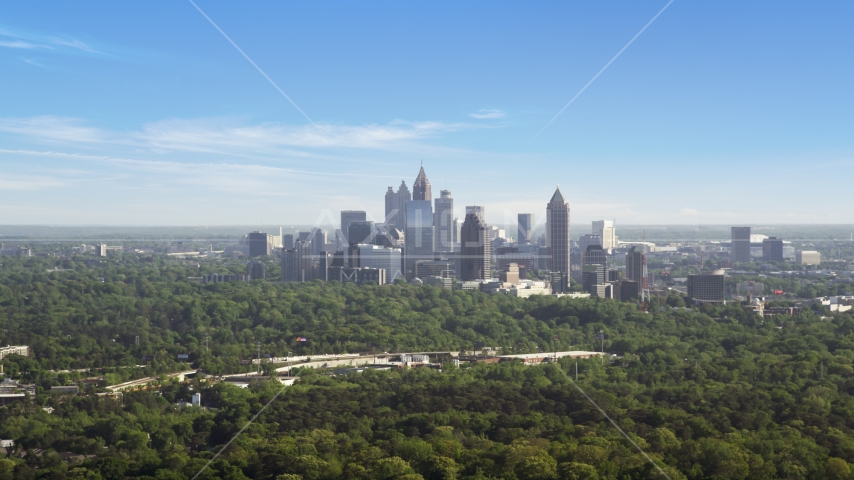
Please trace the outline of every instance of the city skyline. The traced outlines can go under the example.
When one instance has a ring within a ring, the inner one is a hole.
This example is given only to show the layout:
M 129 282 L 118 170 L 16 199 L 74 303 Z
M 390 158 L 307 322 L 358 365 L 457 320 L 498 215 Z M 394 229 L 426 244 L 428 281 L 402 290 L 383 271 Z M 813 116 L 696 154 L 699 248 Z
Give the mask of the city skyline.
M 479 22 L 480 4 L 338 6 L 334 11 L 314 5 L 197 3 L 274 84 L 275 88 L 190 4 L 100 6 L 57 5 L 47 10 L 28 4 L 0 5 L 0 62 L 7 73 L 0 80 L 4 110 L 0 116 L 0 222 L 7 224 L 98 225 L 313 224 L 322 211 L 365 210 L 382 222 L 382 191 L 404 179 L 412 186 L 412 169 L 423 161 L 437 190 L 453 190 L 456 205 L 488 205 L 490 224 L 503 224 L 503 212 L 544 214 L 539 193 L 559 182 L 578 222 L 617 218 L 618 224 L 761 224 L 854 223 L 852 211 L 826 208 L 836 204 L 836 188 L 815 189 L 793 203 L 791 192 L 826 183 L 826 172 L 852 166 L 852 121 L 851 62 L 827 60 L 847 57 L 848 23 L 854 6 L 832 1 L 797 14 L 776 9 L 771 2 L 698 4 L 675 1 L 629 45 L 630 40 L 667 4 L 573 5 L 550 3 L 523 10 L 492 4 L 492 22 Z M 575 94 L 578 99 L 538 135 Z M 686 165 L 708 175 L 683 176 Z M 698 185 L 723 194 L 697 195 Z M 310 50 L 304 48 L 306 38 L 318 39 Z M 718 181 L 720 171 L 738 172 Z

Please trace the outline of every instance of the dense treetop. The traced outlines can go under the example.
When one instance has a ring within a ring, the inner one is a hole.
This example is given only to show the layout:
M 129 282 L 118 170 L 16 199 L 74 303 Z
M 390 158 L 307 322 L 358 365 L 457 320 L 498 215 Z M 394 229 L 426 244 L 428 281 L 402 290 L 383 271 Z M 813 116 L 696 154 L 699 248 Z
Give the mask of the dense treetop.
M 559 349 L 594 349 L 596 332 L 605 332 L 605 351 L 619 355 L 609 362 L 596 359 L 579 362 L 579 384 L 674 478 L 764 479 L 769 478 L 851 478 L 849 463 L 854 462 L 854 319 L 845 313 L 823 317 L 810 310 L 793 317 L 760 318 L 736 305 L 687 310 L 653 303 L 648 314 L 632 304 L 592 299 L 518 298 L 405 286 L 363 287 L 341 283 L 275 284 L 261 282 L 206 285 L 186 280 L 206 269 L 129 257 L 94 268 L 68 261 L 68 271 L 48 273 L 38 259 L 4 261 L 0 273 L 0 321 L 5 343 L 32 345 L 34 358 L 8 357 L 2 361 L 8 372 L 44 387 L 74 380 L 48 370 L 107 366 L 114 378 L 178 370 L 177 353 L 189 353 L 191 363 L 213 373 L 239 369 L 239 359 L 251 356 L 256 338 L 274 355 L 296 350 L 294 336 L 307 336 L 309 353 L 365 351 L 371 343 L 389 351 L 470 349 L 480 342 L 516 353 L 551 349 L 552 337 L 558 335 Z M 299 385 L 287 388 L 199 478 L 542 479 L 574 478 L 629 479 L 656 478 L 656 470 L 569 383 L 576 365 L 568 360 L 532 368 L 512 363 L 366 373 L 341 378 L 306 370 Z M 196 381 L 190 384 L 167 383 L 163 390 L 128 393 L 121 402 L 84 393 L 70 398 L 41 392 L 27 401 L 0 408 L 0 438 L 16 438 L 18 454 L 38 447 L 46 452 L 0 460 L 0 478 L 189 478 L 281 389 L 271 381 L 247 389 Z M 206 410 L 173 406 L 200 391 Z M 59 457 L 63 451 L 96 456 L 70 464 Z M 119 368 L 139 364 L 143 355 L 153 359 L 145 367 Z M 204 347 L 205 334 L 210 337 L 210 353 Z M 39 407 L 54 406 L 52 415 Z

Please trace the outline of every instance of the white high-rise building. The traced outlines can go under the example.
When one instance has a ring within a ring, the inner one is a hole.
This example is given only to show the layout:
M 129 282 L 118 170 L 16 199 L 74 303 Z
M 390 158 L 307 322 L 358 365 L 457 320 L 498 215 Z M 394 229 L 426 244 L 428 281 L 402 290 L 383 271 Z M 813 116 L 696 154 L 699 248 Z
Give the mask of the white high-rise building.
M 614 226 L 613 221 L 606 220 L 592 221 L 592 231 L 593 235 L 599 235 L 602 243 L 601 244 L 602 248 L 610 253 L 612 249 L 617 248 L 618 244 L 618 240 L 616 235 L 616 231 Z

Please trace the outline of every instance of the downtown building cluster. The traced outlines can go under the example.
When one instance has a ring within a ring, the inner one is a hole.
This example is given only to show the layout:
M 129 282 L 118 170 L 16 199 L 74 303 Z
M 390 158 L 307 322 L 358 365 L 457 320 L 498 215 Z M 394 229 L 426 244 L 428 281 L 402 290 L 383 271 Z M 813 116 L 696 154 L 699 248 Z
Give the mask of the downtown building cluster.
M 550 203 L 555 212 L 546 226 L 555 232 L 544 237 L 556 239 L 546 246 L 532 240 L 533 214 L 519 214 L 518 241 L 513 246 L 504 236 L 504 230 L 487 225 L 484 206 L 467 206 L 462 220 L 454 215 L 454 200 L 450 190 L 442 190 L 434 199 L 430 182 L 422 166 L 410 190 L 404 180 L 397 189 L 390 186 L 385 195 L 385 217 L 383 222 L 369 221 L 366 211 L 340 211 L 340 225 L 330 242 L 326 232 L 316 228 L 293 235 L 282 235 L 282 279 L 286 282 L 303 282 L 318 279 L 360 283 L 381 284 L 403 281 L 451 288 L 455 282 L 486 282 L 495 278 L 495 268 L 521 270 L 522 280 L 529 270 L 546 267 L 557 273 L 555 278 L 569 278 L 569 206 L 564 202 L 558 206 L 556 198 L 563 198 L 558 190 Z M 552 250 L 558 260 L 546 266 L 540 265 L 539 257 L 551 257 Z
M 383 222 L 368 221 L 367 211 L 340 211 L 340 228 L 336 230 L 332 241 L 319 229 L 282 236 L 282 279 L 286 282 L 303 282 L 317 279 L 374 284 L 382 284 L 400 281 L 444 287 L 511 293 L 518 296 L 568 292 L 572 279 L 585 285 L 585 291 L 599 296 L 637 298 L 643 290 L 645 269 L 638 267 L 635 280 L 618 278 L 606 271 L 604 255 L 594 258 L 594 250 L 611 252 L 618 244 L 612 221 L 593 222 L 593 234 L 585 235 L 577 242 L 571 240 L 569 205 L 558 187 L 546 205 L 545 232 L 535 237 L 534 215 L 529 213 L 518 214 L 516 239 L 506 237 L 504 229 L 487 224 L 485 207 L 481 205 L 466 205 L 464 218 L 456 217 L 452 191 L 442 189 L 434 199 L 430 182 L 422 166 L 410 190 L 405 181 L 396 188 L 389 186 L 385 194 L 385 217 Z M 527 277 L 535 271 L 540 274 L 536 281 Z M 580 245 L 591 250 L 589 254 L 579 251 Z
M 533 213 L 518 214 L 515 240 L 501 228 L 487 223 L 485 206 L 479 205 L 455 206 L 451 190 L 442 190 L 434 198 L 431 185 L 422 165 L 410 189 L 403 180 L 397 188 L 389 186 L 385 194 L 384 221 L 376 222 L 363 210 L 340 211 L 340 228 L 330 231 L 319 228 L 274 237 L 262 232 L 251 232 L 241 241 L 240 248 L 251 257 L 280 253 L 281 278 L 283 282 L 334 281 L 379 285 L 402 281 L 414 284 L 524 296 L 550 294 L 612 298 L 624 301 L 648 300 L 651 293 L 661 295 L 663 286 L 647 268 L 647 255 L 683 255 L 688 248 L 674 244 L 663 246 L 644 241 L 620 241 L 614 222 L 607 220 L 592 221 L 590 232 L 571 237 L 570 206 L 558 187 L 546 204 L 545 224 L 537 227 Z M 733 263 L 746 262 L 758 255 L 769 261 L 779 261 L 794 254 L 782 239 L 752 235 L 749 227 L 732 227 L 732 239 L 728 247 L 729 264 L 687 276 L 684 292 L 692 301 L 703 303 L 722 303 L 728 295 L 725 288 L 726 271 Z M 246 279 L 264 278 L 266 274 L 262 263 L 248 264 Z M 816 251 L 797 252 L 799 263 L 819 263 Z M 701 267 L 705 247 L 698 247 Z M 722 249 L 726 242 L 717 242 Z M 454 214 L 464 210 L 462 217 Z

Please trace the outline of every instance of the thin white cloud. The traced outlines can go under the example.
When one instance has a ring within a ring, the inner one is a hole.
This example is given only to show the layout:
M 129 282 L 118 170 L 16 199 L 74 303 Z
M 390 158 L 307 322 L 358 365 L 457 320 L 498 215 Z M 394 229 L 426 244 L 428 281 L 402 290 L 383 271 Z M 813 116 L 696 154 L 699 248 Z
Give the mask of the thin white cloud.
M 61 51 L 69 49 L 99 54 L 103 52 L 99 52 L 84 42 L 76 39 L 69 39 L 56 36 L 51 36 L 27 33 L 15 32 L 3 29 L 0 29 L 0 37 L 6 37 L 15 40 L 9 41 L 0 41 L 0 47 L 17 48 L 42 48 L 50 50 Z
M 345 148 L 375 150 L 402 149 L 410 151 L 416 142 L 437 137 L 452 132 L 475 127 L 468 124 L 451 124 L 440 122 L 407 122 L 398 120 L 385 125 L 320 125 L 326 135 L 307 125 L 290 125 L 275 123 L 244 125 L 228 119 L 172 119 L 146 124 L 140 130 L 128 132 L 111 131 L 86 125 L 81 119 L 51 116 L 39 116 L 27 118 L 0 118 L 0 131 L 38 140 L 70 144 L 106 144 L 121 145 L 158 152 L 173 151 L 213 153 L 244 156 L 253 154 L 305 156 L 307 150 Z
M 66 181 L 54 177 L 30 175 L 21 175 L 2 172 L 0 175 L 0 192 L 9 191 L 22 191 L 41 190 L 49 188 L 60 187 L 68 185 Z
M 37 45 L 19 40 L 15 40 L 13 41 L 0 41 L 0 47 L 12 48 L 29 49 L 34 49 L 39 47 Z
M 693 208 L 689 208 L 685 207 L 685 208 L 680 209 L 679 214 L 683 216 L 694 216 L 699 215 L 699 211 Z
M 5 132 L 35 139 L 79 143 L 103 143 L 109 140 L 108 135 L 96 128 L 87 126 L 79 119 L 51 116 L 38 116 L 26 118 L 0 118 L 0 132 Z
M 234 172 L 257 173 L 280 175 L 295 175 L 326 177 L 357 178 L 391 178 L 396 179 L 400 176 L 359 173 L 337 172 L 330 171 L 325 172 L 260 165 L 233 163 L 214 163 L 210 162 L 198 163 L 192 163 L 168 161 L 131 159 L 119 157 L 48 151 L 0 149 L 0 153 L 16 155 L 51 157 L 78 160 L 87 160 L 127 167 L 136 170 L 156 173 L 187 174 L 192 171 L 196 172 L 209 168 L 230 169 Z M 85 171 L 71 171 L 76 174 L 89 173 Z
M 500 110 L 496 109 L 482 109 L 477 112 L 468 114 L 471 117 L 477 119 L 498 119 L 506 117 L 506 113 Z
M 36 61 L 31 59 L 22 58 L 21 60 L 31 65 L 46 69 L 47 67 Z

